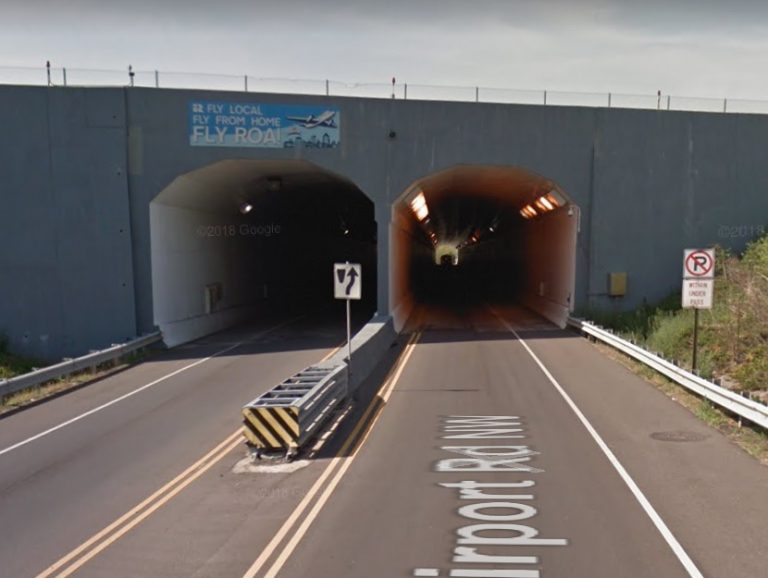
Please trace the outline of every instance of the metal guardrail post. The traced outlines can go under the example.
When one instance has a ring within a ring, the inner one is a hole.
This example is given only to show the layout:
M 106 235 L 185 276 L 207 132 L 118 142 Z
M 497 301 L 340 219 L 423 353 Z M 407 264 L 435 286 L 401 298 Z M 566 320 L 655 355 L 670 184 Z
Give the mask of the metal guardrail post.
M 325 92 L 326 96 L 329 96 L 330 94 L 329 81 L 327 78 L 325 81 Z
M 734 392 L 709 381 L 670 362 L 592 323 L 579 319 L 569 318 L 567 324 L 592 337 L 609 345 L 655 370 L 680 385 L 720 407 L 763 428 L 768 429 L 768 406 L 742 396 Z
M 547 105 L 547 92 L 548 91 L 544 90 L 543 95 L 543 104 L 546 105 Z
M 66 68 L 64 68 L 62 69 L 63 79 L 63 85 L 66 87 L 68 83 L 67 82 L 67 72 Z
M 247 92 L 248 92 L 248 74 L 244 75 L 244 91 Z
M 46 64 L 47 81 L 47 85 L 50 86 L 52 85 L 51 76 L 51 66 L 50 61 L 47 61 Z
M 479 101 L 479 86 L 476 86 L 475 89 L 475 102 L 478 103 Z
M 149 335 L 138 338 L 129 342 L 98 351 L 73 359 L 67 359 L 57 364 L 43 368 L 5 380 L 0 380 L 0 397 L 2 397 L 64 377 L 111 362 L 127 354 L 144 349 L 150 345 L 163 340 L 160 331 Z
M 155 86 L 156 88 L 160 88 L 159 77 L 159 71 L 157 70 L 154 71 Z

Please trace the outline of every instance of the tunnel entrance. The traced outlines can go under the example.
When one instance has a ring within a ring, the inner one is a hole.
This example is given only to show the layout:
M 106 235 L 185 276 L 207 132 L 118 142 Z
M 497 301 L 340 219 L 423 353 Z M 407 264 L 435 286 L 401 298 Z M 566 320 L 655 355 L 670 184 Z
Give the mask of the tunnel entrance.
M 430 308 L 458 313 L 471 307 L 523 305 L 562 327 L 574 305 L 576 244 L 579 213 L 565 192 L 551 180 L 519 167 L 465 165 L 456 167 L 422 178 L 409 187 L 394 204 L 391 229 L 390 296 L 396 327 L 400 330 L 420 312 Z
M 172 346 L 263 316 L 288 318 L 301 313 L 311 314 L 345 306 L 332 298 L 332 263 L 339 261 L 361 262 L 365 273 L 365 300 L 355 307 L 373 315 L 376 304 L 376 227 L 373 202 L 350 181 L 305 161 L 224 160 L 179 176 L 151 202 L 150 211 L 153 305 L 155 324 L 162 330 L 166 344 Z

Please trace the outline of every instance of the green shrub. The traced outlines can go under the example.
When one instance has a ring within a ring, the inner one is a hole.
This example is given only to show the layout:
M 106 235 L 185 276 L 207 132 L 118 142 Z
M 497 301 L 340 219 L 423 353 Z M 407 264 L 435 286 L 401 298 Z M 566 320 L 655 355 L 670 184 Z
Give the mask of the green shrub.
M 738 388 L 768 390 L 768 235 L 751 243 L 740 259 L 718 246 L 714 309 L 700 312 L 699 346 L 697 360 L 699 373 L 706 378 L 727 376 L 739 383 Z M 691 368 L 694 311 L 681 309 L 680 296 L 677 292 L 653 305 L 644 304 L 629 312 L 586 310 L 581 315 L 637 341 L 646 348 L 678 361 L 683 367 Z

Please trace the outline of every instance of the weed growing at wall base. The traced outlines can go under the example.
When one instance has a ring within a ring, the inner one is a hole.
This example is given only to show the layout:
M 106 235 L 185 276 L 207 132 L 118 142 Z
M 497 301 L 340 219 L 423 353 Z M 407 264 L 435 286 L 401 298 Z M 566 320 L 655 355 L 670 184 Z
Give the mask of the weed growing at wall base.
M 724 385 L 735 390 L 750 390 L 768 402 L 768 235 L 748 244 L 743 256 L 738 257 L 718 248 L 714 308 L 700 311 L 700 324 L 698 368 L 702 377 L 722 379 Z M 659 353 L 668 359 L 677 360 L 680 366 L 690 368 L 692 355 L 693 325 L 693 311 L 681 309 L 680 295 L 676 293 L 654 305 L 644 304 L 631 312 L 608 312 L 597 310 L 583 310 L 581 316 L 612 329 L 637 342 L 648 350 Z

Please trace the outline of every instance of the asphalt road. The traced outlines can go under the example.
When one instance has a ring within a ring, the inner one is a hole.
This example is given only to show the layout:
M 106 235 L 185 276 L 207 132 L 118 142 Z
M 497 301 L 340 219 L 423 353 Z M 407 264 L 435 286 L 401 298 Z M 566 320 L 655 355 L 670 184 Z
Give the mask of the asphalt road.
M 244 450 L 238 441 L 226 443 L 238 423 L 236 408 L 282 378 L 322 357 L 341 335 L 312 323 L 284 328 L 189 369 L 93 415 L 0 456 L 0 576 L 34 576 L 56 564 L 46 576 L 344 577 L 449 576 L 508 578 L 565 577 L 757 577 L 768 567 L 768 470 L 674 402 L 581 339 L 519 309 L 451 311 L 432 309 L 414 315 L 411 342 L 404 336 L 365 385 L 347 417 L 313 459 L 243 471 Z M 106 380 L 105 391 L 89 388 L 0 421 L 0 450 L 241 340 L 243 335 L 223 334 Z M 196 461 L 222 441 L 219 452 L 207 461 Z M 175 486 L 167 483 L 194 464 Z
M 229 330 L 153 356 L 150 360 L 91 385 L 0 420 L 0 577 L 34 576 L 168 482 L 239 428 L 241 406 L 292 374 L 321 359 L 344 340 L 344 319 L 331 319 L 328 315 L 278 320 Z
M 285 540 L 259 574 L 266 576 L 383 577 L 408 576 L 670 578 L 701 575 L 728 578 L 764 575 L 767 564 L 768 471 L 672 401 L 600 353 L 584 339 L 556 329 L 520 310 L 497 311 L 505 321 L 486 311 L 422 312 L 419 323 L 430 328 L 421 336 L 372 431 L 330 495 L 304 528 L 296 527 L 294 545 Z M 605 452 L 584 422 L 605 445 Z

